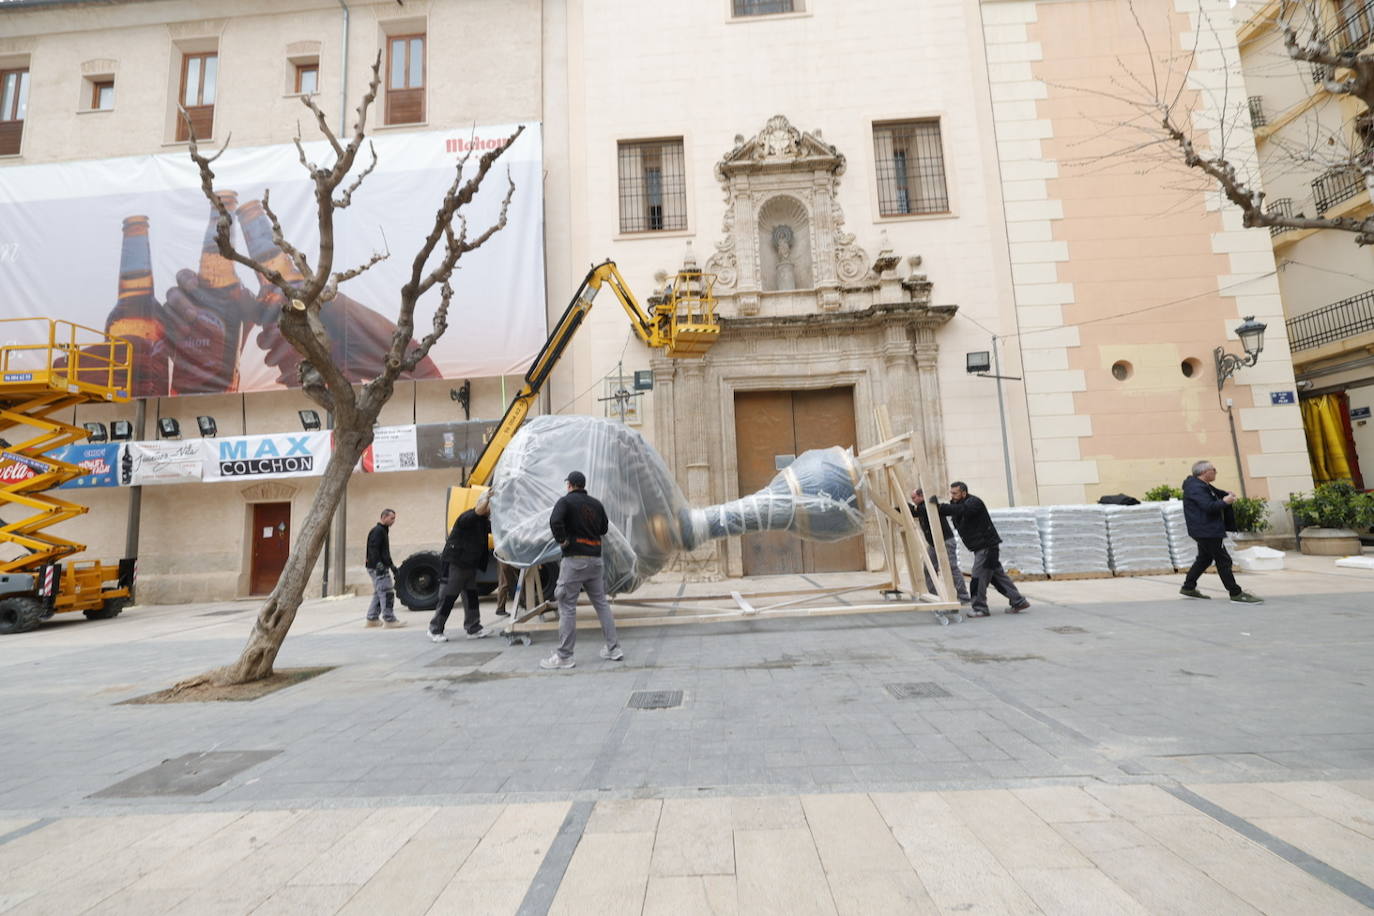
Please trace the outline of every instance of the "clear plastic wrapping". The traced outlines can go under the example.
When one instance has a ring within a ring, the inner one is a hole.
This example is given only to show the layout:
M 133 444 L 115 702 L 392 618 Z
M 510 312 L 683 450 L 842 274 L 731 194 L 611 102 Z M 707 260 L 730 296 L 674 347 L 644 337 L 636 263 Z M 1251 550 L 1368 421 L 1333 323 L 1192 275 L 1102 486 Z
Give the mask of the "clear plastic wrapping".
M 845 539 L 863 531 L 862 475 L 850 451 L 836 447 L 805 452 L 760 492 L 719 506 L 690 509 L 661 457 L 639 434 L 617 422 L 584 416 L 541 416 L 528 421 L 513 438 L 497 465 L 491 487 L 493 533 L 497 555 L 505 562 L 523 569 L 560 558 L 561 552 L 548 526 L 553 504 L 566 493 L 565 477 L 575 469 L 587 475 L 587 492 L 602 502 L 608 515 L 609 531 L 601 540 L 606 586 L 611 593 L 631 592 L 666 565 L 674 553 L 694 548 L 711 539 L 763 530 L 784 530 L 806 539 L 828 541 Z

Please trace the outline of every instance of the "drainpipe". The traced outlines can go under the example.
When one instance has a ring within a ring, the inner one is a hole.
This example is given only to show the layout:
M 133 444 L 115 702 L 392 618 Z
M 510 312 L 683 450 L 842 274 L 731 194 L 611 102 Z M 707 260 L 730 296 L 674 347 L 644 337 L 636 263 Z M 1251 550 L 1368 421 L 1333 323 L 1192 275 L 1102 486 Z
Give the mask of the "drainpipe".
M 340 65 L 341 79 L 341 101 L 340 120 L 337 133 L 341 136 L 348 132 L 347 119 L 348 97 L 348 79 L 347 70 L 349 54 L 349 34 L 350 11 L 346 0 L 338 0 L 342 10 L 342 32 Z

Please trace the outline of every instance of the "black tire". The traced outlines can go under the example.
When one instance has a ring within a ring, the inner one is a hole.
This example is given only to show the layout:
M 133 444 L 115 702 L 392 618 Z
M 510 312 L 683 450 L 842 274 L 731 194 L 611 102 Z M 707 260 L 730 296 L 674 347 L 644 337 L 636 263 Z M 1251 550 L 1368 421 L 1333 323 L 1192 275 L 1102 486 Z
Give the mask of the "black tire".
M 34 629 L 44 617 L 44 604 L 32 596 L 18 595 L 0 599 L 0 634 L 16 634 Z
M 395 585 L 397 597 L 401 604 L 413 611 L 433 610 L 438 606 L 440 595 L 440 577 L 442 566 L 440 554 L 434 551 L 423 551 L 410 555 L 399 567 Z
M 97 620 L 112 619 L 118 616 L 129 603 L 129 598 L 120 598 L 106 599 L 101 607 L 83 611 L 84 616 L 90 620 Z

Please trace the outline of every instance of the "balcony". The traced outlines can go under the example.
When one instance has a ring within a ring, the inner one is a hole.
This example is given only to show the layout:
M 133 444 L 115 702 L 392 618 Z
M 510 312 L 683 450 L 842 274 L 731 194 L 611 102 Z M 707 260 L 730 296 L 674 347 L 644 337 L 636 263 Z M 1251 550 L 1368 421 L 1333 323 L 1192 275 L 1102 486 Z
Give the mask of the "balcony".
M 1289 217 L 1294 216 L 1292 198 L 1277 198 L 1265 208 L 1265 214 Z M 1269 226 L 1269 232 L 1272 238 L 1276 237 L 1285 232 L 1292 231 L 1292 227 L 1284 226 Z
M 1311 182 L 1313 197 L 1318 213 L 1322 214 L 1342 202 L 1353 198 L 1366 191 L 1366 180 L 1361 170 L 1352 165 L 1343 165 L 1332 169 Z
M 1351 3 L 1343 3 L 1339 12 L 1340 26 L 1328 33 L 1325 38 L 1333 52 L 1340 53 L 1347 51 L 1358 52 L 1363 51 L 1374 38 L 1374 0 L 1369 0 L 1358 5 Z
M 1290 319 L 1286 323 L 1291 352 L 1310 349 L 1347 338 L 1357 334 L 1374 331 L 1374 289 Z
M 1252 128 L 1257 129 L 1267 125 L 1267 119 L 1264 113 L 1261 96 L 1250 96 L 1247 100 Z

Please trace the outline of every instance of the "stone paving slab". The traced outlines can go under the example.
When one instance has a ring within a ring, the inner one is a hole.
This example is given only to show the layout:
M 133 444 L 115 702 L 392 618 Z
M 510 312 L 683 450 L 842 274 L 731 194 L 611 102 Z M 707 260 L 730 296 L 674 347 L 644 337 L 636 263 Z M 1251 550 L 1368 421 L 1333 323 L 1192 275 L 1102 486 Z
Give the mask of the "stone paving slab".
M 1358 912 L 1374 875 L 1374 707 L 1366 668 L 1374 622 L 1374 576 L 1291 555 L 1287 571 L 1247 575 L 1246 586 L 1269 600 L 1255 608 L 1177 598 L 1178 576 L 1026 583 L 1032 612 L 941 627 L 927 614 L 881 614 L 625 630 L 625 663 L 596 659 L 596 631 L 584 631 L 574 671 L 539 672 L 549 636 L 524 649 L 496 639 L 438 647 L 425 640 L 422 613 L 401 630 L 362 629 L 362 598 L 307 602 L 278 663 L 338 666 L 326 675 L 250 703 L 115 706 L 234 657 L 251 627 L 253 605 L 230 603 L 134 609 L 115 621 L 66 620 L 2 642 L 0 692 L 9 700 L 0 773 L 0 913 L 498 912 L 1025 912 Z M 226 749 L 260 751 L 265 759 L 193 796 L 107 799 L 95 793 L 170 759 Z M 762 582 L 659 584 L 648 591 L 666 596 L 811 586 L 796 576 Z M 628 709 L 633 692 L 682 690 L 682 706 L 665 710 Z M 433 665 L 459 651 L 495 653 L 467 665 Z M 826 584 L 869 582 L 873 574 L 833 574 Z M 899 684 L 935 685 L 934 691 L 892 691 Z

